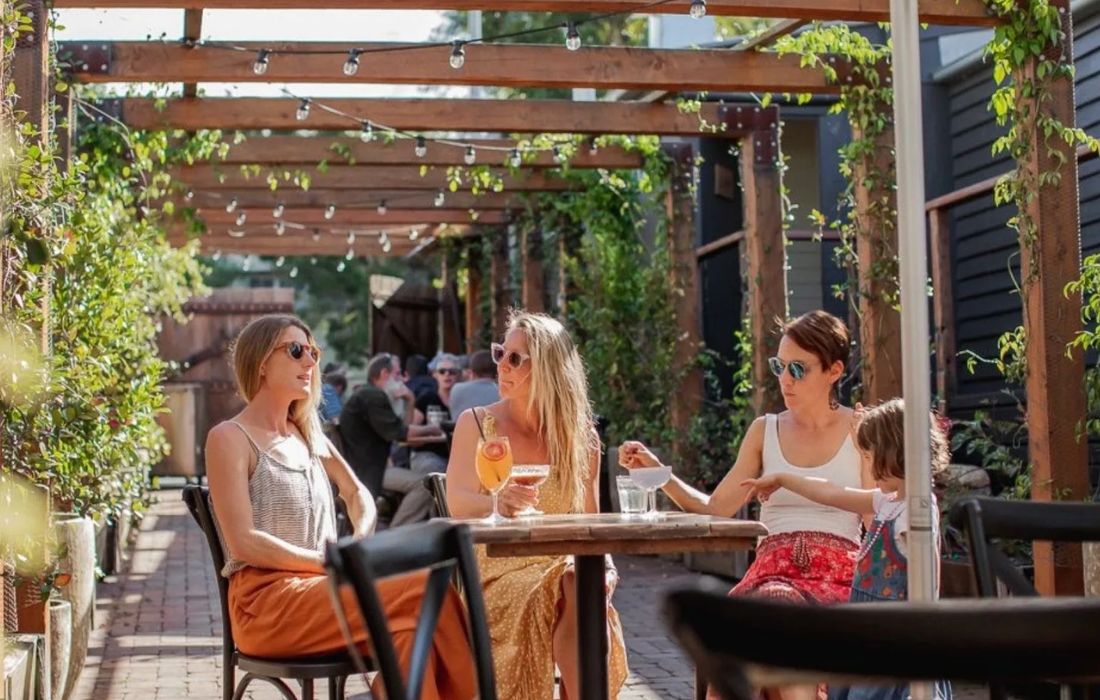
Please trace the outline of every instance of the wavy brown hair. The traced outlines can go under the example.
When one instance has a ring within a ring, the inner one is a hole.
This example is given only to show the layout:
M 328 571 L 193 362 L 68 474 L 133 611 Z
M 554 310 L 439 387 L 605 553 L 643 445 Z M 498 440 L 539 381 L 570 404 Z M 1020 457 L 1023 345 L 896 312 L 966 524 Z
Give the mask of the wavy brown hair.
M 856 442 L 859 449 L 872 454 L 872 474 L 877 480 L 888 477 L 905 478 L 904 451 L 904 401 L 898 397 L 884 402 L 866 410 L 858 424 Z M 947 438 L 937 414 L 932 411 L 930 436 L 931 444 L 931 469 L 934 476 L 945 469 L 950 459 L 950 452 Z
M 232 364 L 239 394 L 246 401 L 251 401 L 262 388 L 261 367 L 276 346 L 284 330 L 289 327 L 297 327 L 305 333 L 309 342 L 315 344 L 314 336 L 308 326 L 298 317 L 287 314 L 274 314 L 260 317 L 249 323 L 238 335 L 232 346 Z M 322 457 L 329 454 L 320 422 L 318 409 L 321 399 L 321 378 L 319 370 L 311 373 L 310 394 L 308 398 L 292 401 L 288 411 L 288 420 L 296 426 L 304 438 L 311 453 Z

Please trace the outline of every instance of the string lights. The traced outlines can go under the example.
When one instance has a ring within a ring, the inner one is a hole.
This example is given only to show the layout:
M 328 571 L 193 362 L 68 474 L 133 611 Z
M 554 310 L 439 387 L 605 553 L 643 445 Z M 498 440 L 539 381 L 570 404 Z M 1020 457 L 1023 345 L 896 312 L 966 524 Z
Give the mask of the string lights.
M 373 128 L 371 122 L 367 120 L 362 121 L 360 136 L 362 142 L 367 143 L 373 141 L 374 137 Z
M 357 49 L 351 49 L 346 60 L 343 65 L 343 72 L 345 76 L 353 76 L 359 71 L 360 58 L 361 50 Z
M 387 212 L 387 204 L 385 199 L 382 199 L 378 205 L 377 209 L 377 213 L 381 216 L 385 216 Z
M 282 217 L 285 209 L 284 203 L 280 201 L 276 203 L 272 213 L 273 217 L 277 219 Z
M 462 69 L 465 63 L 465 55 L 464 42 L 460 40 L 455 40 L 452 44 L 452 49 L 449 60 L 449 63 L 452 68 L 456 70 Z
M 418 158 L 422 158 L 426 156 L 427 150 L 426 138 L 422 135 L 418 135 L 416 138 L 416 144 L 414 149 L 414 153 Z
M 575 21 L 568 21 L 567 26 L 565 44 L 566 48 L 571 51 L 577 51 L 581 46 L 581 39 L 577 25 Z
M 692 0 L 689 9 L 690 16 L 695 19 L 700 19 L 706 16 L 707 12 L 706 0 Z
M 253 64 L 253 72 L 257 75 L 265 75 L 268 69 L 271 51 L 267 49 L 261 49 L 258 53 L 256 59 Z
M 324 212 L 324 220 L 331 220 L 334 218 L 336 211 L 336 205 L 330 203 L 326 208 Z
M 281 236 L 285 234 L 286 230 L 286 226 L 285 221 L 279 220 L 274 223 L 274 229 L 277 236 Z
M 311 102 L 310 98 L 301 98 L 296 113 L 296 119 L 299 121 L 305 121 L 308 117 L 310 112 Z
M 238 205 L 238 201 L 236 197 L 233 197 L 227 204 L 225 208 L 227 213 L 233 213 L 236 209 Z
M 511 167 L 515 168 L 519 168 L 522 164 L 522 160 L 520 152 L 518 148 L 513 148 L 510 155 L 510 163 Z
M 433 203 L 435 207 L 442 207 L 445 203 L 445 192 L 442 188 L 438 190 Z
M 473 165 L 476 161 L 476 152 L 473 146 L 467 146 L 464 157 L 464 161 L 466 165 Z

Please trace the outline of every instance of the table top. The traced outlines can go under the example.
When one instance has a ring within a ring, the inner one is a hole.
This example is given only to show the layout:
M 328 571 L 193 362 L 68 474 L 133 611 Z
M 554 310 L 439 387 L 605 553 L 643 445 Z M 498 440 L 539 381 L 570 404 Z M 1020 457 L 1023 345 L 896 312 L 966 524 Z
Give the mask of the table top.
M 431 436 L 427 436 L 409 437 L 405 440 L 398 443 L 401 446 L 409 446 L 414 447 L 422 445 L 437 444 L 445 444 L 448 440 L 447 435 L 433 435 Z
M 752 548 L 757 538 L 768 534 L 766 529 L 760 522 L 677 512 L 666 512 L 657 520 L 644 520 L 638 517 L 613 513 L 595 514 L 552 515 L 514 520 L 497 526 L 486 525 L 474 520 L 452 520 L 469 526 L 475 543 L 488 545 L 489 556 L 505 556 L 555 554 L 656 553 L 694 551 L 715 551 Z

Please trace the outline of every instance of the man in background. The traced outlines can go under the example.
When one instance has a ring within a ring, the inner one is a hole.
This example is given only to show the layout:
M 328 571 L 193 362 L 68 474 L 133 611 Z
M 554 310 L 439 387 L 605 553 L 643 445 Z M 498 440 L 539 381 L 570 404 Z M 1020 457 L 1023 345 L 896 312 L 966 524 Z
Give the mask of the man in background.
M 496 377 L 496 367 L 492 360 L 490 351 L 482 350 L 472 354 L 469 359 L 469 369 L 473 376 L 471 380 L 458 383 L 451 389 L 450 410 L 453 420 L 457 421 L 462 412 L 470 408 L 486 406 L 499 401 L 500 397 Z

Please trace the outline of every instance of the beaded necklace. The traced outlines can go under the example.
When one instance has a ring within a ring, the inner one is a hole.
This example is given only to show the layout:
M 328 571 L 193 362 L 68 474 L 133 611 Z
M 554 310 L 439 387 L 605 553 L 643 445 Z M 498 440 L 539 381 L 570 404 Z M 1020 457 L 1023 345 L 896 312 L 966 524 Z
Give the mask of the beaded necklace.
M 864 557 L 868 555 L 881 534 L 887 523 L 897 518 L 905 507 L 905 502 L 903 498 L 893 502 L 894 508 L 888 515 L 886 507 L 882 508 L 879 513 L 876 513 L 875 522 L 876 527 L 865 539 L 859 550 L 854 557 L 856 561 L 861 561 Z

